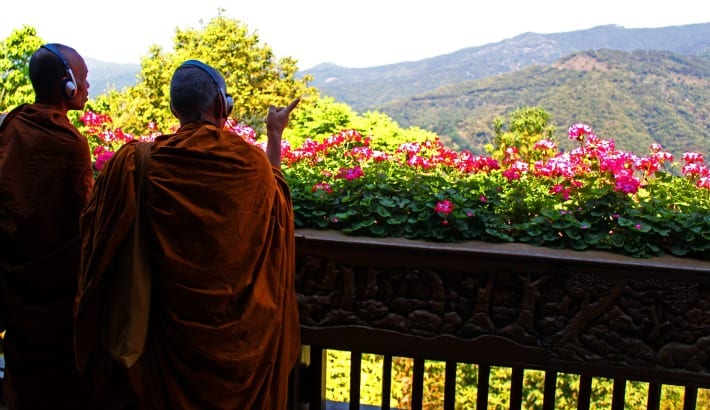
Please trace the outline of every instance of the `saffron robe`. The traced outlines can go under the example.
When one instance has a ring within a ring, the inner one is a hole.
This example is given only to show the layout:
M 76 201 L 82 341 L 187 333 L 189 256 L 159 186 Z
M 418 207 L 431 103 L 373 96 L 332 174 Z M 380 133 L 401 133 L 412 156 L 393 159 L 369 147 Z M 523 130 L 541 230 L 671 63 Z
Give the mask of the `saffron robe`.
M 4 384 L 8 408 L 43 409 L 56 407 L 57 403 L 65 403 L 68 408 L 81 408 L 82 394 L 73 351 L 73 305 L 76 294 L 80 262 L 79 219 L 82 210 L 88 201 L 93 183 L 93 174 L 87 139 L 72 125 L 63 112 L 42 104 L 21 105 L 9 113 L 0 126 L 0 300 L 0 326 L 6 329 L 4 348 L 6 368 Z
M 107 164 L 97 180 L 93 196 L 81 219 L 82 245 L 82 270 L 75 312 L 77 323 L 75 338 L 78 365 L 82 374 L 105 388 L 122 389 L 114 375 L 125 373 L 143 409 L 285 409 L 288 395 L 288 377 L 300 351 L 300 335 L 295 288 L 295 243 L 292 206 L 288 187 L 280 169 L 271 166 L 263 150 L 228 131 L 204 124 L 187 124 L 175 134 L 157 137 L 151 149 L 145 177 L 139 230 L 144 233 L 151 273 L 150 312 L 142 311 L 140 306 L 124 306 L 126 316 L 149 315 L 147 339 L 137 364 L 115 356 L 107 362 L 109 347 L 102 327 L 119 306 L 112 306 L 108 294 L 117 274 L 117 255 L 127 255 L 121 249 L 131 238 L 137 211 L 134 182 L 136 142 L 123 146 Z

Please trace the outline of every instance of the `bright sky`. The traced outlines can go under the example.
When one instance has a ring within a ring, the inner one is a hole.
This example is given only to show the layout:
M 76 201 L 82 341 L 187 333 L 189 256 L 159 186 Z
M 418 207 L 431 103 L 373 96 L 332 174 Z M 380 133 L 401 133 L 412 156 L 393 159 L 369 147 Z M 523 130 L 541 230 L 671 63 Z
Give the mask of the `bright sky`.
M 526 32 L 549 33 L 572 31 L 610 24 L 631 28 L 649 28 L 710 22 L 710 3 L 702 0 L 597 0 L 593 1 L 559 0 L 298 0 L 176 0 L 171 2 L 150 0 L 116 0 L 109 2 L 81 0 L 64 1 L 50 0 L 7 0 L 0 7 L 0 41 L 25 24 L 35 27 L 44 41 L 68 44 L 84 56 L 108 62 L 138 63 L 153 43 L 171 51 L 175 29 L 201 28 L 201 21 L 205 23 L 217 16 L 219 9 L 224 9 L 224 16 L 245 22 L 250 31 L 258 34 L 261 44 L 271 46 L 277 58 L 289 56 L 297 59 L 299 69 L 308 69 L 319 63 L 329 62 L 348 67 L 368 67 L 424 59 L 471 47 L 497 42 Z

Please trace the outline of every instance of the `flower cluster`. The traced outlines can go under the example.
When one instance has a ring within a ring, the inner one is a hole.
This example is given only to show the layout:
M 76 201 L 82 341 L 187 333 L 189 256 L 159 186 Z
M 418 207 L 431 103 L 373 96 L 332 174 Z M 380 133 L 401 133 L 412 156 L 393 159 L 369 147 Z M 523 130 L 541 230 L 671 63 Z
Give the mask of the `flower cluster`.
M 536 153 L 527 160 L 515 147 L 506 148 L 502 161 L 465 151 L 449 150 L 437 139 L 402 144 L 391 152 L 378 145 L 375 136 L 364 136 L 354 130 L 345 130 L 319 141 L 308 139 L 298 147 L 293 147 L 285 140 L 282 144 L 282 159 L 284 174 L 291 188 L 296 226 L 339 230 L 356 235 L 400 237 L 437 241 L 481 240 L 488 241 L 522 242 L 551 247 L 606 250 L 641 257 L 665 254 L 708 259 L 710 253 L 710 174 L 702 154 L 689 152 L 682 155 L 683 166 L 657 144 L 653 144 L 647 157 L 617 150 L 613 140 L 600 139 L 587 124 L 573 124 L 567 135 L 580 146 L 568 152 L 559 152 L 555 141 L 539 140 L 530 149 Z M 88 115 L 86 124 L 97 147 L 94 151 L 97 169 L 110 158 L 114 142 L 123 143 L 128 137 L 117 131 L 107 132 L 106 119 Z M 253 129 L 230 120 L 226 126 L 236 135 L 264 149 L 266 145 L 258 142 Z
M 121 146 L 128 142 L 136 140 L 149 141 L 162 134 L 157 131 L 157 127 L 155 123 L 150 123 L 146 125 L 147 134 L 137 137 L 128 133 L 123 132 L 121 128 L 113 128 L 113 119 L 107 114 L 100 114 L 88 111 L 79 116 L 79 120 L 83 126 L 81 130 L 87 137 L 92 154 L 94 170 L 98 173 L 103 169 L 106 163 Z
M 458 152 L 447 149 L 437 140 L 402 144 L 393 152 L 378 151 L 372 144 L 375 137 L 364 137 L 354 130 L 342 131 L 321 142 L 308 140 L 300 147 L 286 149 L 285 174 L 292 188 L 297 226 L 335 229 L 354 234 L 376 236 L 397 236 L 437 241 L 477 240 L 525 242 L 545 246 L 608 250 L 641 257 L 670 253 L 679 256 L 704 257 L 710 247 L 710 189 L 707 183 L 708 172 L 701 154 L 689 152 L 682 157 L 686 164 L 679 173 L 673 156 L 654 143 L 648 156 L 640 156 L 616 149 L 613 141 L 599 138 L 587 124 L 576 124 L 569 128 L 569 137 L 579 143 L 579 147 L 569 152 L 558 152 L 554 141 L 542 140 L 535 143 L 536 160 L 526 161 L 513 146 L 508 148 L 502 161 L 464 151 Z

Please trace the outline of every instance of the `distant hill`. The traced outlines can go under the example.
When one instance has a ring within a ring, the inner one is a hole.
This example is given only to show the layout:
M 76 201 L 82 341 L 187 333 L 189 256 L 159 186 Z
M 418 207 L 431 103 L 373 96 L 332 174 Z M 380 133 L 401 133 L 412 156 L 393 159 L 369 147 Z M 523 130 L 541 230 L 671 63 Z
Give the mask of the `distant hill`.
M 575 122 L 590 124 L 601 138 L 615 139 L 616 147 L 641 154 L 648 153 L 650 144 L 655 142 L 677 155 L 689 150 L 707 153 L 710 146 L 710 56 L 683 55 L 664 51 L 638 51 L 630 52 L 602 49 L 575 53 L 550 64 L 538 64 L 516 71 L 450 85 L 416 96 L 383 104 L 378 110 L 388 115 L 405 128 L 414 125 L 437 133 L 451 146 L 482 152 L 485 144 L 493 139 L 492 119 L 500 115 L 504 116 L 521 106 L 539 106 L 552 114 L 554 123 L 557 128 L 556 139 L 563 148 L 569 149 L 573 146 L 566 136 L 566 129 Z
M 136 64 L 122 64 L 106 62 L 86 57 L 85 61 L 89 71 L 88 76 L 88 80 L 91 86 L 89 91 L 91 96 L 95 97 L 113 88 L 120 91 L 125 87 L 137 84 L 137 76 L 140 71 L 140 65 Z
M 623 51 L 646 50 L 663 50 L 686 55 L 710 55 L 710 23 L 644 29 L 628 29 L 614 25 L 599 26 L 591 29 L 552 34 L 525 33 L 507 40 L 478 47 L 467 48 L 448 54 L 421 60 L 367 68 L 348 68 L 330 64 L 322 64 L 300 72 L 312 74 L 315 79 L 311 84 L 320 90 L 323 95 L 332 96 L 338 101 L 346 103 L 359 112 L 375 109 L 393 100 L 415 96 L 448 84 L 454 84 L 518 70 L 536 64 L 550 64 L 572 53 L 603 48 Z

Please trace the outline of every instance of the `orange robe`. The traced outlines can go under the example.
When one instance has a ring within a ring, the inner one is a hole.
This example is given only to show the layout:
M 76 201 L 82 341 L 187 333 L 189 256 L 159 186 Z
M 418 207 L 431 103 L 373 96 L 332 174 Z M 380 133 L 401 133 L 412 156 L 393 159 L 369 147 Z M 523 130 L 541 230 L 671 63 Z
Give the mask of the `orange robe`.
M 83 207 L 87 204 L 93 182 L 93 174 L 87 140 L 68 120 L 64 113 L 46 105 L 31 104 L 21 106 L 9 113 L 0 127 L 0 269 L 2 289 L 0 295 L 0 326 L 6 328 L 4 347 L 6 370 L 4 385 L 9 408 L 31 409 L 48 409 L 64 402 L 69 408 L 80 408 L 81 392 L 73 351 L 72 338 L 73 318 L 72 313 L 80 264 L 79 219 Z
M 158 137 L 151 150 L 144 192 L 146 216 L 141 228 L 146 234 L 152 277 L 150 312 L 137 312 L 131 307 L 122 307 L 132 314 L 149 314 L 148 336 L 140 360 L 126 372 L 143 409 L 285 409 L 288 395 L 288 377 L 300 351 L 300 335 L 295 288 L 295 244 L 292 208 L 289 189 L 280 170 L 271 166 L 263 150 L 226 131 L 205 124 L 187 124 L 175 134 Z M 76 342 L 78 364 L 82 373 L 110 390 L 119 366 L 106 364 L 106 345 L 101 336 L 102 314 L 117 307 L 101 305 L 114 279 L 120 249 L 129 239 L 136 213 L 134 182 L 134 155 L 136 143 L 129 143 L 116 153 L 99 176 L 91 201 L 82 217 L 82 274 L 75 311 L 77 323 Z

